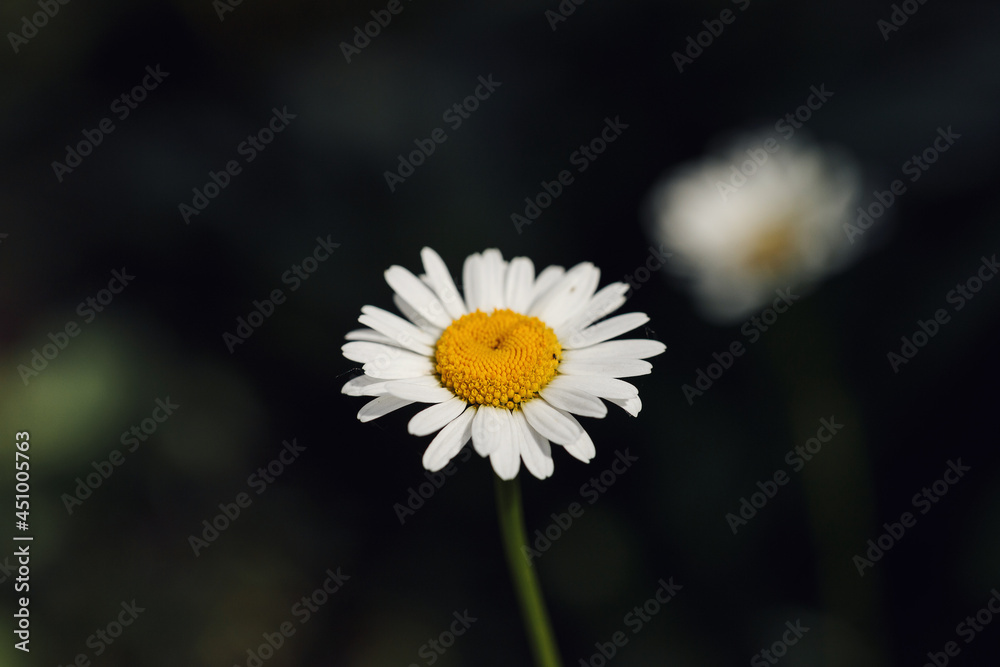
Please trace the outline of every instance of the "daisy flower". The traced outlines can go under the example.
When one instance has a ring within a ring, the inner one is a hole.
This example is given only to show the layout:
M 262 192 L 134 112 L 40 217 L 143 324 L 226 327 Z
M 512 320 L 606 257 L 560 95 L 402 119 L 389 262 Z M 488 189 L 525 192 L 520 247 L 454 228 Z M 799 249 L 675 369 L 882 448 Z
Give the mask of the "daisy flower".
M 343 394 L 376 397 L 359 410 L 358 418 L 364 423 L 414 403 L 429 404 L 411 418 L 407 430 L 416 437 L 437 433 L 423 455 L 423 466 L 430 471 L 442 470 L 471 438 L 476 453 L 489 458 L 497 476 L 507 481 L 517 476 L 521 461 L 533 475 L 543 480 L 552 474 L 554 467 L 550 443 L 561 445 L 575 458 L 588 463 L 596 454 L 593 442 L 574 415 L 603 418 L 608 410 L 601 398 L 636 416 L 642 407 L 636 387 L 618 378 L 649 374 L 652 365 L 643 359 L 662 353 L 666 345 L 654 340 L 610 340 L 649 321 L 644 313 L 628 313 L 602 320 L 625 302 L 628 285 L 616 281 L 597 291 L 600 271 L 588 261 L 569 269 L 551 265 L 536 276 L 532 260 L 520 256 L 507 262 L 496 248 L 467 257 L 462 272 L 464 295 L 460 294 L 445 263 L 435 251 L 425 247 L 421 252 L 424 273 L 418 277 L 402 266 L 392 266 L 384 273 L 402 317 L 374 306 L 363 306 L 359 322 L 367 327 L 350 332 L 342 349 L 345 357 L 363 365 L 364 374 L 344 384 Z
M 860 192 L 854 166 L 822 149 L 790 142 L 780 144 L 773 154 L 762 150 L 760 140 L 736 143 L 728 153 L 682 169 L 659 185 L 651 198 L 656 236 L 675 254 L 674 269 L 692 281 L 692 287 L 705 314 L 719 321 L 737 321 L 772 300 L 776 289 L 794 287 L 803 289 L 850 259 L 852 246 L 845 241 L 842 225 L 851 221 L 851 212 Z

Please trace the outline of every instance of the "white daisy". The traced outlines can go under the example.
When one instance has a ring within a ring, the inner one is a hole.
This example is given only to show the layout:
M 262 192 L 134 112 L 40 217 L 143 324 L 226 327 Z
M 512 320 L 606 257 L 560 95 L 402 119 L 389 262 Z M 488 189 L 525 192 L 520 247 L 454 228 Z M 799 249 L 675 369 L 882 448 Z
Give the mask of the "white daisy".
M 500 479 L 514 479 L 523 459 L 526 469 L 542 480 L 554 470 L 550 442 L 562 445 L 573 457 L 588 463 L 596 454 L 593 442 L 574 415 L 603 418 L 607 411 L 603 398 L 636 417 L 642 406 L 636 387 L 618 378 L 649 374 L 652 365 L 644 359 L 664 352 L 665 344 L 652 340 L 610 340 L 649 321 L 644 313 L 628 313 L 602 320 L 625 302 L 628 285 L 618 282 L 597 290 L 600 272 L 592 263 L 581 263 L 569 270 L 551 265 L 536 276 L 532 260 L 520 256 L 506 262 L 495 248 L 467 257 L 463 269 L 464 298 L 459 292 L 445 263 L 434 250 L 421 250 L 424 272 L 419 278 L 403 267 L 391 266 L 384 275 L 394 293 L 394 302 L 406 319 L 374 306 L 364 306 L 359 321 L 368 327 L 349 332 L 342 350 L 346 358 L 363 364 L 364 374 L 346 383 L 342 392 L 354 396 L 375 396 L 357 414 L 364 423 L 413 403 L 430 404 L 411 418 L 407 430 L 418 437 L 438 432 L 423 455 L 423 467 L 434 472 L 446 466 L 471 438 L 476 452 L 489 458 Z
M 763 151 L 760 140 L 738 142 L 727 153 L 684 168 L 658 186 L 651 199 L 656 235 L 675 255 L 673 269 L 694 281 L 692 286 L 706 315 L 718 320 L 738 320 L 773 299 L 775 290 L 791 287 L 801 290 L 844 263 L 851 255 L 852 246 L 846 242 L 842 225 L 848 221 L 859 193 L 856 171 L 852 164 L 823 149 L 787 142 L 771 153 Z

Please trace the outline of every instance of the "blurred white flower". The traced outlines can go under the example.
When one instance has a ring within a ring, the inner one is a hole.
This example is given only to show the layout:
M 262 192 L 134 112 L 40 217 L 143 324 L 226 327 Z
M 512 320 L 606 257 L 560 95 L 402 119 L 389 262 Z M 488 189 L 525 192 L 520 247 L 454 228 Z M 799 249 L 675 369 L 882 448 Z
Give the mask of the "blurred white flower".
M 850 259 L 852 247 L 842 232 L 859 194 L 857 171 L 846 159 L 825 149 L 789 142 L 742 140 L 723 155 L 681 168 L 656 187 L 650 200 L 656 236 L 675 254 L 672 270 L 690 279 L 704 314 L 717 321 L 736 321 L 774 299 L 775 289 L 803 289 Z

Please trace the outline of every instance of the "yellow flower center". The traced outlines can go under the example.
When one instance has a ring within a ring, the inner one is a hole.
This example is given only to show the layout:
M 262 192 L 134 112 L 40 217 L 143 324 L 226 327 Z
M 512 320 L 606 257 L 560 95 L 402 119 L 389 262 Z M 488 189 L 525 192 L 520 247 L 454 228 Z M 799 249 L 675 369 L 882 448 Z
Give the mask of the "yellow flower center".
M 561 358 L 562 349 L 554 332 L 536 317 L 530 317 L 505 309 L 496 309 L 489 315 L 478 310 L 454 320 L 442 334 L 436 345 L 436 369 L 442 384 L 469 403 L 489 405 L 511 409 L 535 396 L 554 376 Z

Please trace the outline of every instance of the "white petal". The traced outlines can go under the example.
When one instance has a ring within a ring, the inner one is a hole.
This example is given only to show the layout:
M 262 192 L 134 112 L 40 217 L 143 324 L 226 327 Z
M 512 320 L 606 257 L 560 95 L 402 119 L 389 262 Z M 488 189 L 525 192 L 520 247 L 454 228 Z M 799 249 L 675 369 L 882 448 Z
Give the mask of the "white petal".
M 578 438 L 571 444 L 563 447 L 572 456 L 585 463 L 589 463 L 596 454 L 596 449 L 592 440 L 587 432 L 583 430 Z
M 362 375 L 349 380 L 342 388 L 342 393 L 351 396 L 360 396 L 367 395 L 363 392 L 372 385 L 382 384 L 379 380 L 366 375 Z
M 367 422 L 385 415 L 395 410 L 406 406 L 412 404 L 411 401 L 388 395 L 384 395 L 376 398 L 365 404 L 358 413 L 357 418 L 362 422 Z
M 426 375 L 417 377 L 407 378 L 404 380 L 388 380 L 373 378 L 374 383 L 360 388 L 358 395 L 369 396 L 379 396 L 389 393 L 388 386 L 394 382 L 403 382 L 413 385 L 419 385 L 429 387 L 439 387 L 440 383 L 435 376 Z
M 592 263 L 584 262 L 575 266 L 543 297 L 533 304 L 529 313 L 536 316 L 553 329 L 557 329 L 565 322 L 581 313 L 593 295 L 600 278 L 600 271 Z
M 624 399 L 638 397 L 638 389 L 630 384 L 621 380 L 608 377 L 596 376 L 564 375 L 560 374 L 554 377 L 549 383 L 548 387 L 575 389 L 589 393 L 600 398 L 611 399 Z
M 563 351 L 563 361 L 583 361 L 607 359 L 643 359 L 658 355 L 667 349 L 661 341 L 642 339 L 624 339 L 600 343 L 589 347 Z
M 540 391 L 539 395 L 554 407 L 576 414 L 589 417 L 602 418 L 607 415 L 607 407 L 600 399 L 584 391 L 565 388 L 554 387 L 550 384 Z
M 480 288 L 480 307 L 485 313 L 490 313 L 495 309 L 505 308 L 504 290 L 506 269 L 506 263 L 502 258 L 500 251 L 496 249 L 487 249 L 482 254 L 483 282 Z
M 466 305 L 455 285 L 447 266 L 438 254 L 432 248 L 426 247 L 421 250 L 422 262 L 430 284 L 452 319 L 457 319 L 466 313 Z
M 468 256 L 465 261 L 463 267 L 463 291 L 468 310 L 471 312 L 482 309 L 481 305 L 483 300 L 482 296 L 482 292 L 484 281 L 484 271 L 482 258 L 477 252 Z
M 424 318 L 409 304 L 397 294 L 394 293 L 392 297 L 394 303 L 401 313 L 418 327 L 422 330 L 432 335 L 435 339 L 439 337 L 443 330 L 443 328 L 433 325 Z
M 514 434 L 517 441 L 520 454 L 526 468 L 538 479 L 545 479 L 552 475 L 554 467 L 549 441 L 532 429 L 521 411 L 517 410 L 512 413 Z
M 419 436 L 427 435 L 440 429 L 464 412 L 466 405 L 465 401 L 456 396 L 447 401 L 433 405 L 417 413 L 408 424 L 408 430 L 412 435 Z
M 606 399 L 621 407 L 629 414 L 635 418 L 641 410 L 642 406 L 641 400 L 638 396 L 625 399 L 616 399 L 612 398 Z
M 425 356 L 419 355 L 390 344 L 386 344 L 367 341 L 352 341 L 342 345 L 342 352 L 347 359 L 361 363 L 367 363 L 380 360 L 396 358 L 403 355 L 418 358 L 426 358 Z
M 536 278 L 533 287 L 531 300 L 533 305 L 547 294 L 549 290 L 557 284 L 565 274 L 565 270 L 562 266 L 552 265 L 545 268 Z
M 406 381 L 395 381 L 387 383 L 386 391 L 394 396 L 421 403 L 443 403 L 456 395 L 446 388 L 442 387 L 436 382 L 432 385 Z
M 385 279 L 393 290 L 426 320 L 432 324 L 442 328 L 448 327 L 451 321 L 446 312 L 443 305 L 431 289 L 412 273 L 403 267 L 395 265 L 385 271 Z
M 391 345 L 395 345 L 391 338 L 371 329 L 365 328 L 350 331 L 345 335 L 345 339 L 351 341 L 364 341 L 373 342 Z
M 389 312 L 373 306 L 364 306 L 359 321 L 393 340 L 394 344 L 408 349 L 418 354 L 433 355 L 436 339 L 410 322 Z
M 388 380 L 409 379 L 424 376 L 430 376 L 434 374 L 435 368 L 433 360 L 397 348 L 397 353 L 393 355 L 385 355 L 364 364 L 362 368 L 366 374 L 376 378 Z
M 582 429 L 576 422 L 549 404 L 543 399 L 532 399 L 521 404 L 521 408 L 529 424 L 540 434 L 546 438 L 558 444 L 566 444 L 574 442 Z
M 577 349 L 597 344 L 632 330 L 644 324 L 650 320 L 645 313 L 628 313 L 613 317 L 595 324 L 566 340 L 559 339 L 565 349 Z
M 625 283 L 617 282 L 608 285 L 598 291 L 579 312 L 576 316 L 569 319 L 555 331 L 560 340 L 570 340 L 574 336 L 594 322 L 613 312 L 627 301 L 626 293 L 630 287 Z
M 519 313 L 526 313 L 531 304 L 532 288 L 534 281 L 534 266 L 530 259 L 523 257 L 512 258 L 507 270 L 505 285 L 505 301 L 508 308 Z
M 509 409 L 483 405 L 479 405 L 472 427 L 472 437 L 474 447 L 477 453 L 484 457 L 494 452 L 503 442 L 508 432 L 507 423 L 507 416 L 509 416 Z
M 520 466 L 521 455 L 514 429 L 514 423 L 509 411 L 503 410 L 509 416 L 502 418 L 503 432 L 499 434 L 499 440 L 497 445 L 490 455 L 490 462 L 495 472 L 501 479 L 508 480 L 512 479 L 516 476 Z
M 425 451 L 422 459 L 423 467 L 432 472 L 437 472 L 447 465 L 468 441 L 471 436 L 471 423 L 476 409 L 470 405 L 464 412 L 441 429 Z
M 581 361 L 564 361 L 559 364 L 559 372 L 566 375 L 597 375 L 616 378 L 629 377 L 650 374 L 652 366 L 649 362 L 637 359 L 616 359 L 596 360 Z

